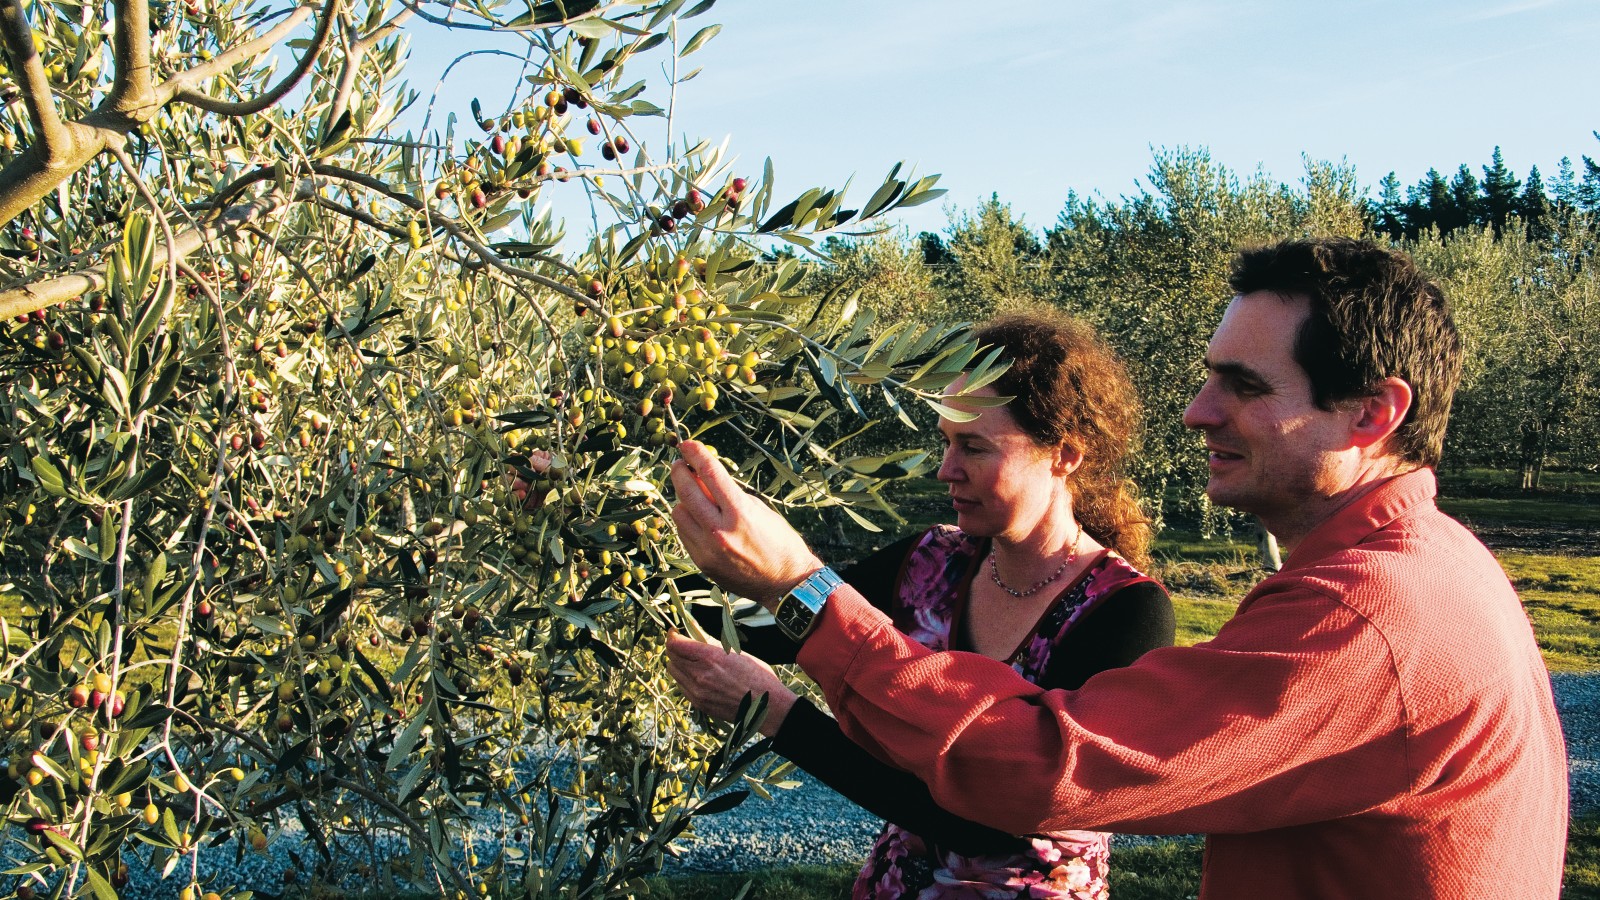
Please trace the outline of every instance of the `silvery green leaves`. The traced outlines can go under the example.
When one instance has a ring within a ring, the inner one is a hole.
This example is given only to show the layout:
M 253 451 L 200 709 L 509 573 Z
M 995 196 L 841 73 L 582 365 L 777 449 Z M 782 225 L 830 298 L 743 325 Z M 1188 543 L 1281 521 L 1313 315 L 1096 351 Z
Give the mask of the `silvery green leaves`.
M 896 163 L 868 201 L 860 209 L 840 209 L 845 192 L 813 188 L 772 213 L 758 228 L 759 233 L 771 233 L 781 229 L 809 229 L 813 231 L 822 231 L 841 227 L 852 222 L 862 222 L 882 216 L 894 210 L 914 207 L 942 197 L 946 191 L 933 188 L 938 179 L 937 174 L 916 179 L 898 177 L 903 163 Z
M 905 403 L 923 403 L 942 416 L 961 422 L 974 417 L 973 409 L 1001 406 L 1010 398 L 977 394 L 1007 369 L 997 349 L 978 346 L 967 326 L 936 326 L 908 322 L 878 323 L 872 311 L 859 309 L 851 300 L 835 303 L 836 298 L 786 297 L 774 290 L 754 295 L 746 307 L 732 309 L 729 317 L 752 330 L 765 328 L 771 359 L 779 364 L 773 382 L 750 386 L 751 395 L 760 399 L 762 414 L 779 423 L 777 440 L 760 442 L 754 449 L 788 488 L 776 496 L 787 504 L 835 506 L 862 500 L 888 512 L 875 490 L 881 481 L 920 473 L 928 453 L 911 447 L 882 455 L 851 457 L 840 455 L 839 447 L 876 422 L 863 399 L 875 395 L 890 413 L 914 430 L 918 427 L 905 410 Z M 770 280 L 782 284 L 785 266 L 800 266 L 795 260 L 778 265 Z M 815 313 L 802 321 L 795 311 L 802 308 Z

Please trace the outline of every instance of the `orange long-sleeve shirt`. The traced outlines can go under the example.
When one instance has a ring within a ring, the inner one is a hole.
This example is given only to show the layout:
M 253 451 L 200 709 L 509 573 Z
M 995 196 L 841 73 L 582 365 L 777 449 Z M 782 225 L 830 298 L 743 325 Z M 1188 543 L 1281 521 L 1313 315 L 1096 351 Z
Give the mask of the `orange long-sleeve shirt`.
M 1298 545 L 1282 570 L 1252 591 L 1212 641 L 1191 647 L 1154 650 L 1130 666 L 1098 674 L 1076 691 L 1042 691 L 1003 665 L 973 654 L 927 652 L 846 587 L 835 592 L 799 655 L 850 736 L 876 754 L 924 779 L 939 803 L 959 815 L 1016 833 L 1077 828 L 1143 833 L 1208 833 L 1201 898 L 1345 898 L 1415 900 L 1484 896 L 1554 900 L 1559 893 L 1567 823 L 1566 755 L 1547 675 L 1520 601 L 1490 553 L 1462 527 L 1436 509 L 1434 473 L 1424 469 L 1391 479 L 1341 510 Z

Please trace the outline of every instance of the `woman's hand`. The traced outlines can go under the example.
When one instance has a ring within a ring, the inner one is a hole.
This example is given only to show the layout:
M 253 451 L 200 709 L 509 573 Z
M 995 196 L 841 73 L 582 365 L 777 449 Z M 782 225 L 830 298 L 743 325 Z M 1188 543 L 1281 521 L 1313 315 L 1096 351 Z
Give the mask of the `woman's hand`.
M 796 699 L 795 695 L 763 661 L 743 653 L 727 653 L 720 645 L 698 642 L 673 632 L 668 634 L 667 653 L 667 670 L 696 709 L 716 719 L 730 721 L 736 718 L 743 698 L 748 694 L 768 696 L 767 713 L 759 729 L 764 736 L 775 736 Z

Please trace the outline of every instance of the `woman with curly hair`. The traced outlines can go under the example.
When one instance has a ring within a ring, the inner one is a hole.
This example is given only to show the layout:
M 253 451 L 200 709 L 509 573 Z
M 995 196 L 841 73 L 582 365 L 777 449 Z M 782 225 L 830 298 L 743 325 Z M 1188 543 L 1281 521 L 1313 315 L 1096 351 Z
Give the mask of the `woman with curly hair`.
M 933 650 L 977 652 L 1008 663 L 1027 679 L 1047 688 L 1077 688 L 1099 671 L 1127 665 L 1150 649 L 1171 645 L 1175 629 L 1171 601 L 1161 586 L 1146 575 L 1150 531 L 1124 470 L 1141 421 L 1137 398 L 1123 366 L 1087 325 L 1059 313 L 1026 312 L 1001 316 L 978 329 L 979 343 L 999 347 L 1010 368 L 973 394 L 1013 398 L 1003 406 L 965 406 L 953 396 L 948 405 L 977 415 L 969 421 L 940 420 L 945 449 L 937 477 L 948 486 L 956 522 L 912 535 L 862 560 L 840 574 L 909 636 Z M 769 695 L 769 714 L 761 729 L 775 738 L 773 749 L 886 821 L 853 887 L 855 900 L 966 898 L 1105 898 L 1110 835 L 1086 830 L 1014 837 L 960 818 L 935 805 L 922 782 L 875 759 L 847 739 L 828 715 L 788 689 L 764 662 L 792 662 L 795 646 L 772 629 L 754 629 L 742 639 L 746 654 L 713 654 L 681 637 L 669 642 L 669 670 L 694 704 L 714 709 L 751 692 Z

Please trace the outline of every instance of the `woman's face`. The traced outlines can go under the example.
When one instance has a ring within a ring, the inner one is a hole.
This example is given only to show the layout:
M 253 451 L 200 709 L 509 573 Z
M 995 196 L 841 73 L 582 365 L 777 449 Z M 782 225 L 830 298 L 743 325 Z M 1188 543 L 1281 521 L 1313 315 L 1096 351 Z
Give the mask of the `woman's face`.
M 975 536 L 1020 539 L 1030 534 L 1053 509 L 1063 473 L 1060 454 L 1044 447 L 1022 429 L 1006 407 L 981 409 L 962 405 L 958 398 L 944 401 L 955 408 L 977 413 L 978 418 L 963 423 L 941 418 L 940 427 L 946 445 L 937 478 L 948 485 L 959 528 Z M 996 396 L 990 387 L 973 392 L 978 395 Z

